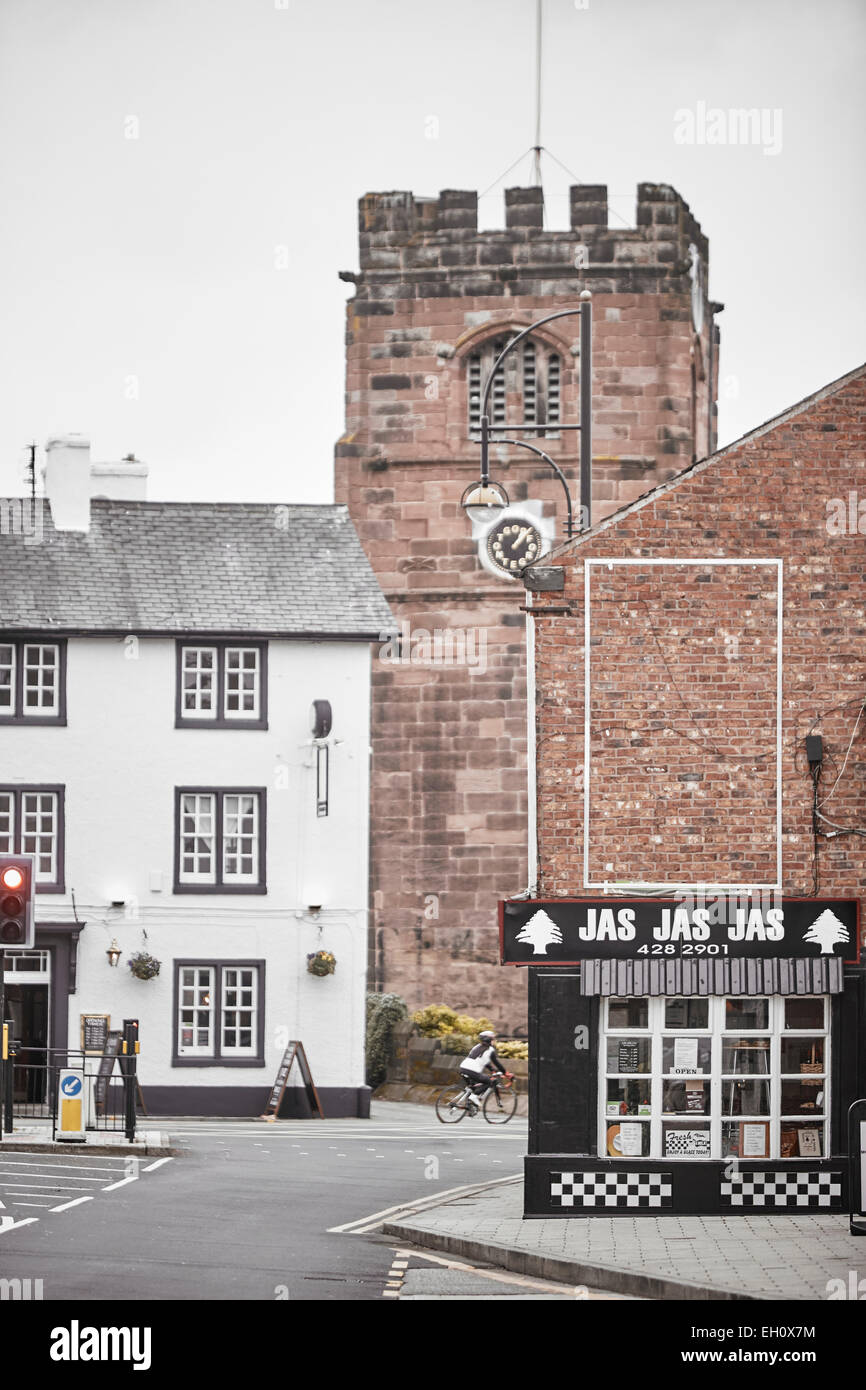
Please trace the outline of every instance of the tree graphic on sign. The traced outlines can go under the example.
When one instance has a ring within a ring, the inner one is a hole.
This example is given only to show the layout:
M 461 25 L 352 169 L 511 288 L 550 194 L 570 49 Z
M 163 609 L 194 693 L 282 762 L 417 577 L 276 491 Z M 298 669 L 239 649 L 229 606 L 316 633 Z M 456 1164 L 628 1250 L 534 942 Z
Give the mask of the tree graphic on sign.
M 825 909 L 811 926 L 804 936 L 804 941 L 820 945 L 822 954 L 832 955 L 834 946 L 838 944 L 843 944 L 849 942 L 849 933 L 847 928 L 831 909 Z
M 562 943 L 562 932 L 543 909 L 539 909 L 525 924 L 517 936 L 516 941 L 533 945 L 533 955 L 547 955 L 547 945 Z

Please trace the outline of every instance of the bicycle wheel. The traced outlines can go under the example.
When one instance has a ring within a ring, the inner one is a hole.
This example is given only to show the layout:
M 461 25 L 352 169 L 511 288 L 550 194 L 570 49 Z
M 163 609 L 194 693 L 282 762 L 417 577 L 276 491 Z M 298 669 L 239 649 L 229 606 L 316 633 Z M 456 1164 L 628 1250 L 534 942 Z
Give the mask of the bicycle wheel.
M 517 1104 L 517 1095 L 512 1091 L 499 1091 L 493 1090 L 486 1096 L 482 1107 L 485 1120 L 492 1124 L 500 1124 L 508 1122 L 516 1112 Z
M 435 1104 L 436 1115 L 440 1122 L 447 1124 L 459 1123 L 468 1113 L 465 1107 L 465 1103 L 457 1104 L 464 1095 L 465 1088 L 452 1085 L 443 1088 L 436 1097 Z

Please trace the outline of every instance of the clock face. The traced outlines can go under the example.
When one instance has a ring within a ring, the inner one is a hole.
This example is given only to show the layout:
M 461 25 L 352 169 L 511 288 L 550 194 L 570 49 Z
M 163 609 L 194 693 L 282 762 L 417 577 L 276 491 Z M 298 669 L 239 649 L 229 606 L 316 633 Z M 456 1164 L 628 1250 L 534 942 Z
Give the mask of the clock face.
M 504 574 L 515 577 L 530 563 L 539 557 L 542 545 L 541 535 L 534 525 L 522 518 L 505 518 L 493 527 L 486 539 L 487 556 L 495 567 Z

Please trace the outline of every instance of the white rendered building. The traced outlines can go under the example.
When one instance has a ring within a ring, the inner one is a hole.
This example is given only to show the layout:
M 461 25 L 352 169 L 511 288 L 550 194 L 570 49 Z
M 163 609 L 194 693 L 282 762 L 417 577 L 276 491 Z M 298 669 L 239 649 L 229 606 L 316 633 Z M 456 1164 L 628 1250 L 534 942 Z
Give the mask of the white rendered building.
M 112 1030 L 134 1017 L 140 1024 L 139 1078 L 150 1114 L 261 1114 L 288 1039 L 302 1040 L 326 1115 L 359 1115 L 369 1109 L 363 1057 L 367 936 L 371 648 L 394 623 L 344 507 L 146 502 L 146 467 L 132 458 L 115 465 L 91 465 L 87 441 L 73 436 L 49 444 L 44 498 L 0 501 L 0 853 L 36 853 L 36 950 L 6 957 L 7 1013 L 24 1048 L 80 1049 L 83 1015 L 109 1015 Z M 127 966 L 142 951 L 161 962 L 158 976 L 141 980 Z M 322 949 L 337 957 L 333 975 L 309 974 L 307 956 Z M 288 1093 L 281 1113 L 303 1113 L 304 1092 Z M 115 941 L 122 954 L 114 967 L 107 954 Z

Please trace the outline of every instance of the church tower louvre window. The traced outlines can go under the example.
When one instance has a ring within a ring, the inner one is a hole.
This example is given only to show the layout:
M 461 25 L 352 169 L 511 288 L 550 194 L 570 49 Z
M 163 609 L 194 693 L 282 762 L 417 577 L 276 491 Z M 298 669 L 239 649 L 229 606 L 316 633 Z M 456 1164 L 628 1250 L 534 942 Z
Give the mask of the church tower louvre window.
M 497 370 L 489 398 L 489 418 L 492 429 L 504 429 L 509 423 L 544 424 L 556 425 L 560 422 L 561 394 L 561 358 L 558 354 L 528 338 L 517 353 Z M 466 370 L 469 433 L 472 440 L 480 438 L 481 403 L 484 388 L 497 357 L 507 345 L 509 338 L 497 337 L 489 340 L 469 355 Z M 532 437 L 543 437 L 533 432 Z M 507 411 L 507 401 L 512 407 Z

